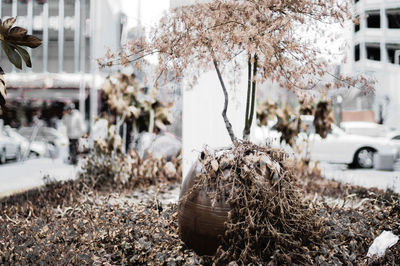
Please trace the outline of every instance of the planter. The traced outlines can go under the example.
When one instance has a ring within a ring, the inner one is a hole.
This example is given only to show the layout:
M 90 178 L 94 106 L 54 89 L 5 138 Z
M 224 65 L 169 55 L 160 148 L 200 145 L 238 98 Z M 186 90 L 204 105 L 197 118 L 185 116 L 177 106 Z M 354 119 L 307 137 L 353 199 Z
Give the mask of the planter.
M 191 191 L 197 179 L 197 175 L 201 169 L 201 164 L 197 161 L 189 172 L 183 183 L 180 195 L 180 200 L 178 212 L 179 233 L 181 238 L 189 248 L 192 248 L 198 255 L 214 255 L 221 242 L 220 237 L 224 235 L 225 231 L 225 226 L 230 208 L 228 204 L 226 204 L 225 199 L 218 201 L 214 207 L 212 207 L 211 200 L 204 189 L 199 189 Z

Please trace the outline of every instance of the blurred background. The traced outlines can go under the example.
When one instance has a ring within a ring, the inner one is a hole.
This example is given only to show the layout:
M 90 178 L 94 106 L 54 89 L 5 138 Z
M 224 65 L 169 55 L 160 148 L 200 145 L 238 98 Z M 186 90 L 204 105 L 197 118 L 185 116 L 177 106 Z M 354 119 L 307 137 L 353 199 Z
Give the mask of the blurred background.
M 0 130 L 5 143 L 19 143 L 15 139 L 20 138 L 19 144 L 1 150 L 0 162 L 7 162 L 14 159 L 36 157 L 61 158 L 68 145 L 65 126 L 61 120 L 66 106 L 72 103 L 84 119 L 87 136 L 91 136 L 97 117 L 108 109 L 102 89 L 109 75 L 113 73 L 134 74 L 139 87 L 153 87 L 150 77 L 154 68 L 155 58 L 149 60 L 150 68 L 138 71 L 129 66 L 124 68 L 119 66 L 99 69 L 95 59 L 105 56 L 109 48 L 112 52 L 119 51 L 124 44 L 148 33 L 162 15 L 172 8 L 209 1 L 181 0 L 0 0 L 0 16 L 4 19 L 8 17 L 17 17 L 16 25 L 26 28 L 30 33 L 44 40 L 42 46 L 29 51 L 32 57 L 33 69 L 17 70 L 9 63 L 4 53 L 0 53 L 0 64 L 6 73 L 8 111 L 1 114 Z M 356 75 L 361 74 L 376 80 L 375 93 L 370 93 L 361 87 L 351 89 L 341 88 L 328 91 L 327 96 L 331 102 L 336 126 L 346 134 L 355 135 L 366 135 L 373 138 L 384 138 L 386 146 L 396 148 L 395 144 L 387 141 L 397 140 L 400 127 L 400 63 L 400 0 L 357 0 L 351 6 L 357 25 L 350 20 L 346 22 L 343 28 L 337 25 L 330 25 L 320 29 L 336 35 L 335 39 L 320 40 L 321 46 L 332 48 L 335 52 L 330 69 L 334 75 Z M 223 102 L 215 74 L 205 72 L 195 87 L 187 90 L 185 80 L 169 82 L 165 89 L 159 90 L 158 98 L 166 102 L 173 102 L 172 113 L 174 122 L 165 130 L 180 140 L 183 138 L 183 173 L 186 173 L 204 145 L 220 147 L 230 142 L 219 115 Z M 258 90 L 258 104 L 268 99 L 280 106 L 298 106 L 298 99 L 294 93 L 281 89 L 276 83 L 268 82 Z M 242 132 L 243 94 L 234 86 L 230 91 L 232 100 L 229 112 L 235 131 Z M 253 133 L 253 138 L 265 142 L 268 134 Z M 353 161 L 359 150 L 355 148 L 347 152 Z M 321 87 L 309 92 L 318 98 L 324 82 L 321 82 Z M 366 139 L 364 147 L 379 150 Z M 394 170 L 397 153 L 393 152 L 393 164 L 390 169 Z M 262 125 L 255 123 L 253 127 L 265 132 Z M 120 134 L 126 143 L 127 137 L 121 130 Z M 331 81 L 335 77 L 327 76 L 326 81 Z M 339 155 L 345 152 L 336 150 Z M 333 152 L 327 148 L 326 153 Z

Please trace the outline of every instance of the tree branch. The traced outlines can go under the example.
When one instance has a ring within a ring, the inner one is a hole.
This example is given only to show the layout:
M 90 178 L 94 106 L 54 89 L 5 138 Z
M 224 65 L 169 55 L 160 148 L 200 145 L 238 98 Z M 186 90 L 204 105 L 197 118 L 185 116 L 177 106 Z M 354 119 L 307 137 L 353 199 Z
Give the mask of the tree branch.
M 251 61 L 251 55 L 249 55 L 248 60 L 248 84 L 247 95 L 246 106 L 245 123 L 245 127 L 243 131 L 243 137 L 244 139 L 247 134 L 248 136 L 248 127 L 249 115 L 250 103 L 251 85 L 251 66 L 252 68 Z
M 225 100 L 224 103 L 224 107 L 222 113 L 223 118 L 225 123 L 226 128 L 228 132 L 232 142 L 235 143 L 237 142 L 237 139 L 233 131 L 232 126 L 227 116 L 227 111 L 229 98 L 228 95 L 227 90 L 226 88 L 221 74 L 217 63 L 215 59 L 213 59 L 214 66 L 218 76 L 221 86 L 223 90 Z
M 254 56 L 253 71 L 253 75 L 252 80 L 253 78 L 252 85 L 252 93 L 251 104 L 249 122 L 249 133 L 250 135 L 250 130 L 252 123 L 254 115 L 255 103 L 256 85 L 256 78 L 257 72 L 258 58 L 256 53 Z

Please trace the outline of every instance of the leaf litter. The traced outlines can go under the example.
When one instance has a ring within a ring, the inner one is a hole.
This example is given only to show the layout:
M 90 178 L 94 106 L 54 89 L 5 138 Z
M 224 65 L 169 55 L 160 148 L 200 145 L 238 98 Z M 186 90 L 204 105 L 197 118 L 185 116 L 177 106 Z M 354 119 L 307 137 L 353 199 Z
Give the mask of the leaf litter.
M 174 180 L 162 179 L 152 184 L 145 181 L 141 186 L 118 186 L 109 181 L 108 185 L 86 186 L 76 181 L 50 183 L 43 187 L 0 200 L 0 264 L 112 264 L 162 264 L 166 265 L 253 264 L 275 265 L 282 264 L 400 265 L 400 247 L 399 243 L 388 249 L 383 257 L 367 258 L 367 252 L 374 239 L 384 231 L 390 231 L 400 236 L 400 198 L 398 194 L 342 184 L 322 178 L 318 172 L 302 169 L 286 160 L 284 154 L 276 150 L 245 144 L 226 153 L 209 153 L 202 157 L 204 168 L 216 173 L 206 181 L 215 186 L 219 182 L 236 181 L 235 186 L 231 186 L 231 190 L 239 190 L 229 196 L 232 209 L 227 225 L 227 232 L 222 245 L 215 256 L 200 256 L 186 247 L 179 237 L 177 219 L 177 203 L 166 203 L 159 200 L 163 194 L 169 193 L 180 184 Z M 223 167 L 233 169 L 234 174 L 223 177 L 220 173 Z M 340 200 L 335 204 L 329 203 L 330 198 Z M 250 173 L 256 173 L 255 178 L 250 178 Z M 263 165 L 269 165 L 268 170 L 264 170 Z M 206 184 L 205 179 L 197 185 Z M 238 167 L 242 162 L 246 167 Z

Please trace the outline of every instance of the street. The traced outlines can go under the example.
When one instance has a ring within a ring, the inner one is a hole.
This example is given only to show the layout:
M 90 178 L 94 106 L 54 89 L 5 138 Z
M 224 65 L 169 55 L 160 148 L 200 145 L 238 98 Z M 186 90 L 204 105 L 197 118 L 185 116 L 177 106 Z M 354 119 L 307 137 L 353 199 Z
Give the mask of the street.
M 11 162 L 0 166 L 0 198 L 11 194 L 40 186 L 44 184 L 43 177 L 47 176 L 51 179 L 60 180 L 58 181 L 76 178 L 76 174 L 79 168 L 65 163 L 60 159 L 52 160 L 53 159 L 44 158 L 39 159 L 32 159 L 22 162 Z M 361 186 L 368 188 L 375 187 L 385 190 L 390 189 L 400 194 L 400 171 L 379 171 L 372 169 L 348 169 L 346 165 L 321 163 L 322 174 L 327 178 L 335 180 L 344 183 L 348 183 Z
M 2 197 L 18 192 L 34 188 L 43 185 L 44 183 L 43 177 L 47 176 L 51 179 L 60 180 L 58 181 L 71 179 L 76 177 L 77 170 L 78 168 L 72 165 L 66 164 L 60 159 L 39 158 L 41 159 L 32 159 L 21 162 L 10 162 L 4 165 L 0 165 L 0 197 Z

